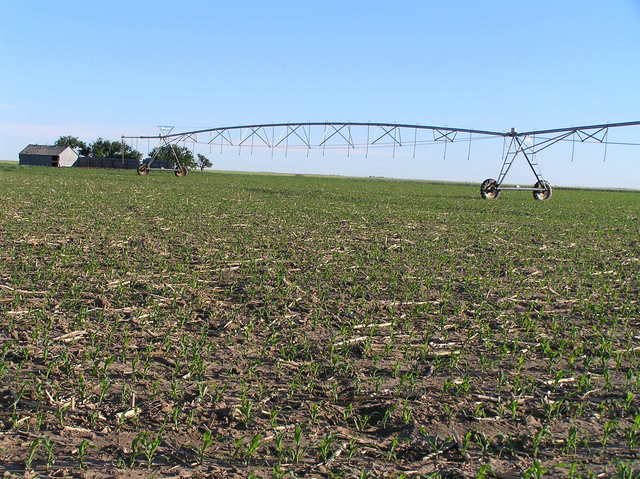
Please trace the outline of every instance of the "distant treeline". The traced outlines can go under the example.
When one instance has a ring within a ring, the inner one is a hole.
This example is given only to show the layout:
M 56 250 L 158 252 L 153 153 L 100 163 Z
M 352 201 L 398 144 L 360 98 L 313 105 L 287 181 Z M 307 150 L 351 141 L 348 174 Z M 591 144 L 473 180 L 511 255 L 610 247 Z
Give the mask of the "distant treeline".
M 122 158 L 124 149 L 124 158 L 141 161 L 143 154 L 122 141 L 115 141 L 99 138 L 92 143 L 86 143 L 74 136 L 61 136 L 55 143 L 56 146 L 68 146 L 72 148 L 82 156 L 97 158 Z M 170 166 L 175 165 L 176 156 L 181 165 L 190 168 L 198 167 L 202 170 L 213 166 L 210 160 L 205 156 L 201 154 L 194 155 L 187 147 L 178 145 L 155 147 L 149 156 Z
M 87 143 L 73 136 L 61 136 L 55 143 L 56 146 L 68 146 L 74 149 L 79 155 L 84 156 L 98 158 L 122 158 L 123 154 L 123 146 L 124 148 L 124 158 L 138 160 L 142 159 L 142 153 L 141 153 L 125 143 L 124 146 L 121 141 L 115 141 L 99 138 L 92 143 Z

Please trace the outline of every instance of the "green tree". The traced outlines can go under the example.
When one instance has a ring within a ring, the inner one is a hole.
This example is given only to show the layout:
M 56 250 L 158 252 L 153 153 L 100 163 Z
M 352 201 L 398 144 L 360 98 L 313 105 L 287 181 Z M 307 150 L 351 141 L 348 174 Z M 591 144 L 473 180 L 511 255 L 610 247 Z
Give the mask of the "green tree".
M 89 146 L 90 156 L 97 158 L 122 158 L 122 151 L 123 143 L 120 141 L 111 141 L 103 138 L 99 138 Z M 139 160 L 142 158 L 142 154 L 124 142 L 124 159 L 132 159 Z
M 116 146 L 115 142 L 101 138 L 99 138 L 91 144 L 90 148 L 91 152 L 90 156 L 97 158 L 111 158 L 116 157 L 117 153 L 120 152 L 121 144 Z
M 86 143 L 76 137 L 72 136 L 61 136 L 55 143 L 56 146 L 68 146 L 70 147 L 82 155 L 87 155 L 90 151 Z
M 162 145 L 164 146 L 157 147 L 153 149 L 150 156 L 156 160 L 167 163 L 169 167 L 175 167 L 175 157 L 177 157 L 181 165 L 190 168 L 196 167 L 196 162 L 191 151 L 187 147 L 176 145 Z
M 142 153 L 136 150 L 132 147 L 128 145 L 125 142 L 124 147 L 124 154 L 125 158 L 135 159 L 136 160 L 140 161 L 142 158 Z
M 205 156 L 201 154 L 199 154 L 198 153 L 196 162 L 201 171 L 205 170 L 203 169 L 205 168 L 209 168 L 213 166 L 211 161 Z

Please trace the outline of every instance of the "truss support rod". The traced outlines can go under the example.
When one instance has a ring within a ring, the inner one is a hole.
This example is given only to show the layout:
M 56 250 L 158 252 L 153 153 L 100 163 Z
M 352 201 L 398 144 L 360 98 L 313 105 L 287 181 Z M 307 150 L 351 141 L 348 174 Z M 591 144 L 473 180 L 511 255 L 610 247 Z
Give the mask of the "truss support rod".
M 434 141 L 441 141 L 439 140 L 445 141 L 452 142 L 456 139 L 455 138 L 457 132 L 453 131 L 442 131 L 439 129 L 435 129 L 434 132 Z M 436 132 L 439 136 L 436 137 Z
M 233 143 L 223 134 L 227 131 L 225 130 L 219 130 L 215 136 L 212 136 L 211 141 L 210 139 L 209 144 L 211 144 L 219 137 L 221 137 L 221 141 L 223 139 L 232 146 L 233 146 Z
M 581 142 L 584 142 L 589 139 L 593 139 L 601 143 L 604 141 L 604 134 L 602 139 L 597 138 L 596 135 L 601 132 L 607 129 L 605 128 L 601 128 L 592 134 L 579 130 L 578 131 L 577 129 L 575 133 L 579 136 Z M 582 133 L 586 137 L 582 138 Z
M 541 174 L 536 170 L 535 165 L 530 159 L 525 150 L 523 147 L 524 142 L 519 137 L 515 137 L 516 141 L 518 144 L 519 149 L 522 153 L 522 154 L 525 158 L 531 170 L 536 178 L 537 182 L 541 182 L 543 179 Z
M 399 146 L 403 146 L 401 144 L 395 136 L 395 133 L 397 129 L 397 127 L 393 127 L 388 129 L 388 130 L 384 127 L 380 127 L 384 132 L 384 133 L 374 140 L 371 144 L 375 144 L 381 139 L 386 136 L 388 136 L 393 139 L 395 145 L 396 142 Z
M 341 137 L 347 142 L 348 146 L 353 147 L 353 145 L 351 139 L 351 130 L 349 125 L 343 125 L 341 128 L 337 129 L 333 126 L 332 126 Z M 348 138 L 340 131 L 346 126 L 347 126 L 349 138 Z
M 301 127 L 299 126 L 295 127 L 287 127 L 287 129 L 285 135 L 279 140 L 275 143 L 274 147 L 278 147 L 282 142 L 289 138 L 289 136 L 296 132 L 296 130 Z
M 506 150 L 506 153 L 504 153 L 505 149 L 505 145 L 503 143 L 503 161 L 500 172 L 498 176 L 497 185 L 500 186 L 506 177 L 517 154 L 517 152 L 512 152 L 512 147 L 516 137 L 512 136 L 509 145 Z M 512 155 L 511 161 L 509 161 L 509 156 Z
M 319 146 L 324 146 L 329 139 L 330 139 L 337 134 L 340 134 L 344 139 L 344 135 L 343 135 L 339 132 L 347 125 L 343 125 L 339 127 L 341 128 L 336 128 L 335 126 L 330 124 L 329 126 L 331 126 L 334 130 L 334 132 L 332 133 L 322 141 Z M 347 142 L 349 141 L 345 139 Z
M 304 134 L 305 138 L 304 138 L 297 132 L 298 128 L 298 127 L 292 129 L 294 134 L 298 137 L 307 148 L 310 148 L 310 142 L 308 138 L 307 137 L 307 132 L 305 128 L 301 125 L 302 130 Z
M 631 126 L 640 126 L 640 121 L 633 121 L 631 122 L 626 122 L 581 126 L 544 130 L 538 130 L 519 133 L 518 132 L 518 136 L 539 135 L 543 134 L 558 133 L 570 131 L 584 130 L 588 130 L 609 128 Z
M 368 154 L 370 138 L 370 128 L 371 127 L 367 126 L 367 140 L 365 148 L 365 158 L 368 158 Z
M 265 146 L 272 147 L 272 145 L 260 135 L 259 130 L 258 128 L 251 128 L 251 133 L 248 134 L 245 138 L 240 141 L 238 145 L 240 146 L 244 144 L 248 139 L 253 137 L 254 135 L 261 139 L 264 144 L 265 142 Z
M 565 133 L 564 133 L 552 138 L 547 139 L 538 143 L 524 148 L 524 150 L 530 151 L 533 156 L 544 150 L 548 148 L 554 144 L 566 138 L 575 134 L 575 131 L 570 131 Z

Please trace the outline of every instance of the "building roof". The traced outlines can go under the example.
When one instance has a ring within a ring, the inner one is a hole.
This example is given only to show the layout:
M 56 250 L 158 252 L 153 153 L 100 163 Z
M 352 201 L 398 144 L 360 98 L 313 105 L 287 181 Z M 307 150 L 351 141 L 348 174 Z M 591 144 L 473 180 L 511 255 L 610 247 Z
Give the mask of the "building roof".
M 50 156 L 54 156 L 58 155 L 68 148 L 70 147 L 66 146 L 39 145 L 38 145 L 28 144 L 19 154 L 37 155 Z

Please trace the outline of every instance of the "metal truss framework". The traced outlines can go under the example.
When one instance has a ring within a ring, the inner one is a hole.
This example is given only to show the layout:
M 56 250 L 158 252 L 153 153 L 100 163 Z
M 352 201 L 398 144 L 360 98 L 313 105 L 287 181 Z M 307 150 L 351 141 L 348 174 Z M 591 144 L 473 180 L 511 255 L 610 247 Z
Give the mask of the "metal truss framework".
M 176 176 L 184 176 L 187 170 L 180 162 L 175 149 L 176 144 L 187 142 L 212 146 L 227 147 L 248 148 L 252 153 L 255 148 L 284 149 L 286 153 L 289 149 L 306 150 L 308 155 L 311 150 L 322 150 L 323 156 L 327 149 L 346 149 L 347 155 L 354 149 L 364 149 L 366 158 L 370 148 L 392 148 L 394 157 L 396 148 L 412 146 L 414 159 L 417 145 L 443 143 L 445 157 L 447 143 L 468 142 L 468 157 L 470 156 L 472 140 L 488 137 L 502 137 L 504 142 L 501 167 L 497 179 L 486 179 L 481 188 L 482 198 L 496 198 L 501 190 L 518 189 L 532 191 L 535 199 L 546 199 L 551 196 L 551 187 L 543 176 L 536 158 L 540 152 L 561 141 L 604 144 L 605 160 L 607 144 L 640 145 L 640 143 L 618 143 L 608 141 L 608 129 L 633 126 L 640 126 L 640 120 L 631 122 L 612 123 L 520 132 L 513 129 L 505 132 L 486 130 L 411 124 L 357 122 L 313 122 L 257 124 L 220 127 L 173 133 L 171 127 L 160 127 L 160 134 L 153 136 L 122 136 L 122 141 L 129 139 L 157 141 L 170 150 L 176 165 Z M 533 188 L 508 187 L 503 185 L 513 164 L 519 156 L 527 163 L 537 181 Z M 145 174 L 152 170 L 153 157 L 151 161 L 138 169 L 139 174 Z M 432 131 L 432 138 L 424 137 L 424 131 Z

